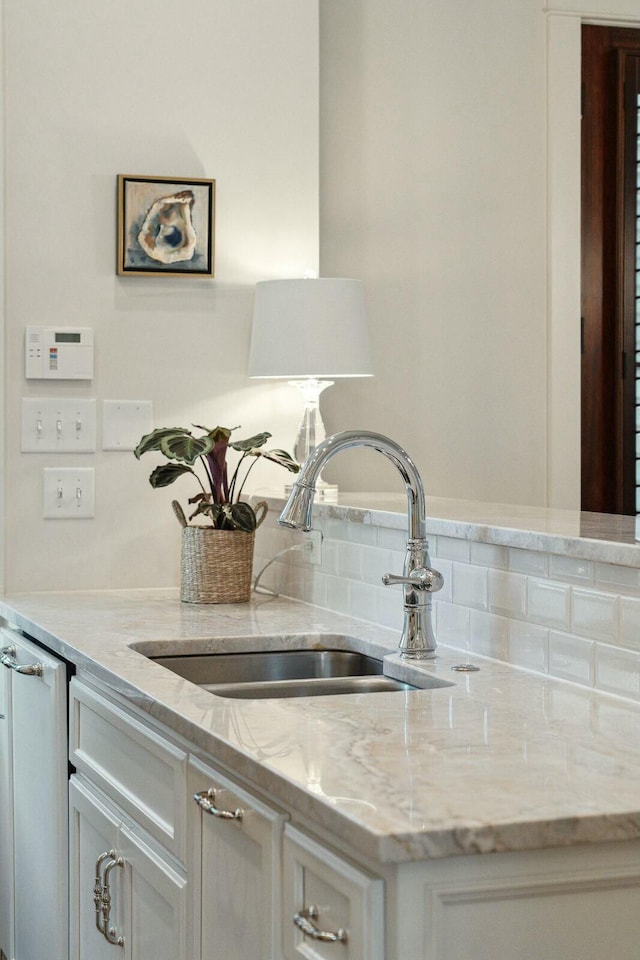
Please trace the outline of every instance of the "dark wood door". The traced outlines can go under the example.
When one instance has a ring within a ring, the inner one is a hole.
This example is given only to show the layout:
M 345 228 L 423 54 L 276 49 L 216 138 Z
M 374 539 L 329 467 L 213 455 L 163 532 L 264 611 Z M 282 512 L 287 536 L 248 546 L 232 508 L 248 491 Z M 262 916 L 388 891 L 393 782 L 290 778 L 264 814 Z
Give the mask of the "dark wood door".
M 637 214 L 638 113 L 637 108 L 640 74 L 640 30 L 584 26 L 582 37 L 582 375 L 582 510 L 636 514 L 636 428 Z

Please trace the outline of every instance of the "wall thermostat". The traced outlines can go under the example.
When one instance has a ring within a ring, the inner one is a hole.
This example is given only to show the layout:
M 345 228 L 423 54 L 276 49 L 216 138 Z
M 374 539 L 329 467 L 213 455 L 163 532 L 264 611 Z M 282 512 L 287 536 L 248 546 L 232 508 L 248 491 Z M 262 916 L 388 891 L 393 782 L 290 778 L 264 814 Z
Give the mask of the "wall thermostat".
M 94 341 L 92 328 L 79 327 L 48 327 L 28 326 L 26 330 L 25 353 L 25 371 L 27 379 L 89 380 L 93 378 L 94 364 Z

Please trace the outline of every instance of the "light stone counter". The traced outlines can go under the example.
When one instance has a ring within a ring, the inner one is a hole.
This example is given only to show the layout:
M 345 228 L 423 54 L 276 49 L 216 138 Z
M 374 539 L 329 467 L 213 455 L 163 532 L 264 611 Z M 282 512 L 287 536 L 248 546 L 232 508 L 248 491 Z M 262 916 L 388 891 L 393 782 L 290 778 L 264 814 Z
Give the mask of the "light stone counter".
M 471 657 L 481 671 L 464 674 L 451 671 L 462 654 L 441 646 L 437 660 L 419 668 L 402 664 L 393 652 L 398 639 L 390 631 L 293 601 L 260 597 L 248 605 L 206 606 L 181 604 L 174 589 L 25 594 L 0 601 L 0 615 L 101 680 L 289 808 L 365 856 L 384 862 L 640 838 L 640 705 L 532 674 L 488 659 Z M 227 651 L 314 646 L 327 633 L 335 639 L 323 642 L 388 656 L 385 672 L 420 683 L 420 669 L 454 682 L 453 686 L 431 690 L 264 701 L 217 698 L 149 661 L 141 652 Z

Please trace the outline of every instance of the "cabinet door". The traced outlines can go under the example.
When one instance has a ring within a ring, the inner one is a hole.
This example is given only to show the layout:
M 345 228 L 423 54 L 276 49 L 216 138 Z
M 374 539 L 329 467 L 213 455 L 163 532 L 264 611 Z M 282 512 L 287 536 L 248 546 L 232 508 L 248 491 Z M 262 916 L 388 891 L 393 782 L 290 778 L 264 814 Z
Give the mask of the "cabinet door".
M 70 830 L 70 960 L 104 960 L 122 952 L 119 948 L 109 943 L 97 925 L 103 926 L 102 913 L 97 918 L 94 897 L 98 877 L 98 894 L 102 894 L 106 878 L 111 897 L 109 926 L 119 932 L 112 939 L 118 939 L 128 922 L 120 877 L 114 875 L 120 868 L 113 867 L 107 879 L 105 872 L 107 865 L 117 854 L 119 821 L 117 816 L 75 775 L 69 782 Z
M 14 944 L 16 960 L 50 956 L 65 957 L 68 951 L 67 903 L 68 889 L 67 846 L 67 789 L 68 785 L 66 701 L 66 667 L 64 663 L 13 631 L 2 630 L 1 647 L 12 646 L 16 653 L 8 658 L 11 688 L 13 788 L 14 876 Z
M 75 775 L 70 782 L 71 839 L 70 850 L 71 878 L 71 960 L 98 960 L 119 955 L 124 960 L 185 960 L 186 880 L 147 841 L 134 823 L 102 797 L 87 781 Z M 109 921 L 105 924 L 103 914 L 97 915 L 94 899 L 96 876 L 102 892 L 106 889 L 109 900 Z
M 221 774 L 193 760 L 189 775 L 191 791 L 196 797 L 193 804 L 194 866 L 194 916 L 196 932 L 195 956 L 201 960 L 274 960 L 281 957 L 278 941 L 280 902 L 281 835 L 284 818 Z
M 283 947 L 285 960 L 384 960 L 384 882 L 336 855 L 295 828 L 287 825 L 285 829 L 284 850 L 284 880 Z M 405 960 L 418 960 L 418 957 L 406 955 Z

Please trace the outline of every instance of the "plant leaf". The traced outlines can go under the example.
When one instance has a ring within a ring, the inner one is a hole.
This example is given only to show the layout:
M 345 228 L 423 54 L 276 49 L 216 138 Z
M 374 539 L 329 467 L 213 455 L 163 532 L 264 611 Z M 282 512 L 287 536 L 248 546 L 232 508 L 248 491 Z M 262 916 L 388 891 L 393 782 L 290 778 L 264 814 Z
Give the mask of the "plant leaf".
M 167 458 L 178 460 L 191 465 L 201 456 L 205 455 L 213 449 L 214 441 L 208 436 L 197 438 L 187 432 L 179 434 L 166 436 L 161 439 L 159 449 Z
M 180 435 L 190 435 L 188 430 L 184 428 L 157 428 L 150 433 L 143 436 L 134 451 L 134 455 L 139 459 L 141 455 L 149 451 L 160 449 L 161 443 L 165 438 Z
M 298 473 L 300 470 L 300 465 L 292 458 L 290 454 L 283 450 L 279 449 L 274 449 L 260 453 L 263 457 L 284 467 L 289 471 L 293 473 Z
M 194 471 L 188 466 L 170 463 L 157 466 L 152 472 L 149 478 L 149 482 L 153 488 L 158 488 L 167 486 L 174 482 L 178 477 L 186 473 L 193 474 Z
M 244 502 L 239 502 L 230 506 L 229 511 L 233 525 L 238 529 L 247 532 L 251 532 L 256 529 L 256 516 L 252 507 L 248 504 Z
M 221 509 L 219 505 L 201 500 L 196 508 L 189 517 L 189 521 L 199 515 L 206 515 L 210 517 L 215 526 L 216 521 L 220 513 Z
M 241 452 L 249 452 L 256 448 L 263 446 L 272 435 L 267 432 L 263 432 L 245 440 L 230 442 L 230 446 L 234 449 Z
M 215 442 L 228 442 L 231 434 L 236 427 L 232 428 L 217 426 L 212 430 L 207 431 L 207 435 Z M 205 429 L 204 427 L 199 429 Z

